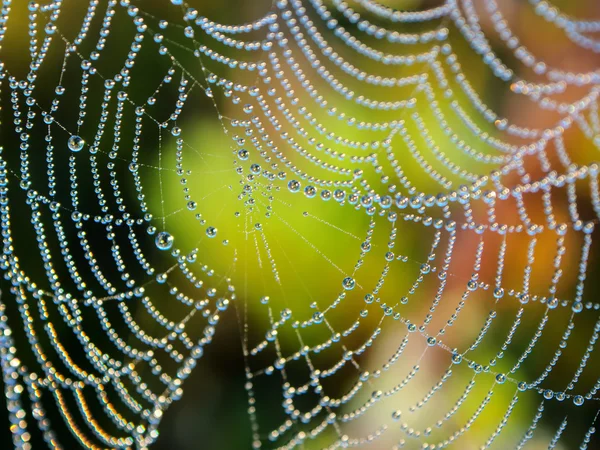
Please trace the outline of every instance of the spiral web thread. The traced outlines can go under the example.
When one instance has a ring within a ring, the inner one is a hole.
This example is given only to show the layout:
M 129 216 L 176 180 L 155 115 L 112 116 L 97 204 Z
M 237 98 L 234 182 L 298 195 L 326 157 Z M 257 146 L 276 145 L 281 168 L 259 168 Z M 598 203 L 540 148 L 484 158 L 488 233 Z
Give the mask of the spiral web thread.
M 0 350 L 5 393 L 15 448 L 30 448 L 36 428 L 50 448 L 63 448 L 51 410 L 84 448 L 145 448 L 156 441 L 163 413 L 183 394 L 183 386 L 226 314 L 239 319 L 254 448 L 354 447 L 463 448 L 486 413 L 493 419 L 493 427 L 477 447 L 523 448 L 536 437 L 549 409 L 561 415 L 550 435 L 539 438 L 549 449 L 562 445 L 574 422 L 580 448 L 587 448 L 595 429 L 600 382 L 594 350 L 600 328 L 599 305 L 583 295 L 600 206 L 596 156 L 571 154 L 562 138 L 569 129 L 582 135 L 591 148 L 600 146 L 598 103 L 600 72 L 574 73 L 551 67 L 522 46 L 505 21 L 497 0 L 450 0 L 427 11 L 399 12 L 371 0 L 279 0 L 262 18 L 244 25 L 219 25 L 178 0 L 170 0 L 168 22 L 152 13 L 152 3 L 90 0 L 78 33 L 69 39 L 59 23 L 70 7 L 67 0 L 29 4 L 28 25 L 14 25 L 30 41 L 26 75 L 16 75 L 2 57 L 2 134 L 18 136 L 20 148 L 3 148 L 1 155 L 2 268 L 12 288 L 3 294 Z M 543 130 L 520 126 L 492 112 L 469 82 L 449 39 L 460 36 L 501 83 L 557 119 Z M 280 265 L 299 266 L 298 257 L 286 254 L 271 227 L 274 220 L 340 281 L 337 295 L 307 295 L 308 313 L 286 306 L 286 281 Z M 186 138 L 193 123 L 181 120 L 186 108 L 199 97 L 212 102 L 224 134 L 231 138 L 230 149 L 201 149 Z M 568 40 L 593 54 L 600 51 L 599 22 L 571 18 L 544 1 L 530 0 L 530 6 L 548 25 L 561 29 Z M 223 163 L 238 175 L 241 184 L 192 195 L 187 178 L 212 176 L 184 165 L 187 154 Z M 353 269 L 318 247 L 281 211 L 294 210 L 308 204 L 302 218 L 357 250 Z M 228 235 L 216 226 L 221 210 L 207 221 L 199 212 L 209 196 L 219 196 L 229 188 L 239 200 L 240 233 Z M 267 318 L 267 328 L 253 335 L 246 286 L 249 264 L 259 266 L 266 292 L 256 310 Z M 479 23 L 483 13 L 499 35 L 513 62 L 527 67 L 534 81 L 518 77 L 493 51 Z M 310 205 L 322 201 L 367 221 L 361 237 L 342 223 L 310 213 Z M 185 214 L 203 228 L 197 246 L 190 247 L 166 225 Z M 420 230 L 422 259 L 404 256 L 406 230 Z M 38 97 L 39 76 L 59 69 L 52 98 Z M 2 1 L 2 50 L 9 46 L 13 4 Z M 135 78 L 159 74 L 154 90 L 134 98 Z M 476 330 L 468 346 L 453 347 L 451 334 L 458 326 Z M 183 185 L 184 205 L 174 208 L 165 198 L 168 183 Z M 384 290 L 399 271 L 411 278 L 403 294 Z M 278 411 L 261 406 L 262 382 L 278 400 Z M 119 34 L 119 51 L 110 42 L 117 20 L 132 33 L 126 40 Z M 570 337 L 580 331 L 587 345 L 566 357 Z M 483 324 L 468 321 L 472 304 L 489 309 Z M 137 60 L 157 61 L 154 73 L 135 72 Z M 382 363 L 366 358 L 378 345 L 390 353 Z M 231 103 L 236 118 L 221 114 L 215 96 Z M 574 272 L 575 292 L 559 287 L 564 274 Z M 408 306 L 418 300 L 431 306 L 418 318 Z M 398 54 L 377 50 L 378 40 L 393 44 Z M 211 268 L 214 255 L 230 267 L 220 272 Z M 147 201 L 148 190 L 160 198 L 157 213 Z M 544 293 L 531 289 L 533 277 L 543 278 Z M 539 406 L 516 414 L 523 398 Z M 19 254 L 35 250 L 40 250 L 37 264 Z M 481 267 L 494 260 L 494 274 L 488 279 Z M 102 93 L 97 105 L 87 97 L 93 89 Z M 513 267 L 506 268 L 507 255 L 520 255 Z M 403 169 L 404 163 L 417 166 L 419 177 Z M 175 160 L 167 160 L 166 146 L 175 146 Z M 360 86 L 366 86 L 379 97 L 361 95 Z M 482 118 L 490 125 L 489 132 L 476 125 Z M 565 268 L 565 255 L 579 263 Z M 575 100 L 558 100 L 575 91 Z M 403 32 L 418 23 L 419 32 Z M 240 254 L 254 257 L 241 263 Z

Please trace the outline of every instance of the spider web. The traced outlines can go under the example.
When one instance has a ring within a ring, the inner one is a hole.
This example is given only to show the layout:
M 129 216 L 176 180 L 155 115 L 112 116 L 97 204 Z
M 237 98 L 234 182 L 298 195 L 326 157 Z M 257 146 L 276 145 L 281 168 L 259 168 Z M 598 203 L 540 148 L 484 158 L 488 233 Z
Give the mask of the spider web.
M 595 345 L 600 331 L 599 305 L 586 285 L 600 210 L 596 149 L 600 146 L 599 72 L 554 68 L 519 42 L 497 0 L 450 0 L 426 10 L 400 11 L 371 0 L 282 0 L 265 4 L 262 17 L 241 26 L 217 23 L 183 2 L 109 1 L 25 3 L 2 1 L 0 213 L 3 241 L 2 268 L 8 283 L 2 298 L 0 354 L 8 416 L 15 448 L 69 448 L 64 429 L 84 448 L 146 448 L 158 439 L 161 420 L 171 404 L 182 397 L 185 383 L 216 335 L 240 332 L 253 448 L 462 448 L 589 447 L 597 418 L 600 383 Z M 547 2 L 530 0 L 530 8 L 546 26 L 558 28 L 572 45 L 592 56 L 600 51 L 600 22 L 570 17 Z M 511 121 L 486 104 L 468 72 L 489 74 L 505 96 L 522 97 L 531 110 L 548 120 L 536 128 Z M 488 27 L 502 43 L 503 59 L 491 46 Z M 571 132 L 585 152 L 568 145 Z

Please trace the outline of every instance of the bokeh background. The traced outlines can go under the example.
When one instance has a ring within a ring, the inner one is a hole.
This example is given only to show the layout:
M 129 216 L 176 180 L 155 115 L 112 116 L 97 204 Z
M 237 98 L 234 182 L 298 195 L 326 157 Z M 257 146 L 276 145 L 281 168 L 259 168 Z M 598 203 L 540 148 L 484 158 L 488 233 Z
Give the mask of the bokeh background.
M 242 345 L 244 320 L 248 325 L 248 343 L 251 348 L 263 339 L 269 324 L 268 308 L 259 300 L 268 295 L 273 312 L 290 307 L 300 320 L 313 316 L 313 301 L 324 307 L 338 296 L 344 273 L 352 273 L 371 218 L 350 208 L 289 193 L 283 181 L 272 186 L 262 180 L 252 182 L 256 205 L 247 204 L 248 197 L 238 198 L 243 186 L 234 164 L 236 147 L 230 137 L 245 130 L 229 127 L 226 135 L 212 101 L 224 117 L 245 118 L 241 107 L 214 85 L 211 97 L 196 88 L 177 123 L 185 141 L 184 161 L 186 185 L 175 171 L 176 139 L 167 132 L 161 134 L 149 123 L 142 147 L 144 191 L 156 228 L 170 231 L 183 252 L 199 247 L 199 274 L 204 263 L 216 273 L 207 279 L 217 287 L 236 285 L 237 304 L 223 313 L 214 338 L 191 377 L 185 382 L 183 398 L 170 407 L 161 425 L 156 449 L 249 449 L 252 440 Z M 450 31 L 449 40 L 468 79 L 483 101 L 499 115 L 524 126 L 544 128 L 556 122 L 556 116 L 523 96 L 512 94 L 509 86 L 495 78 L 451 23 L 405 25 L 412 32 L 446 25 Z M 528 1 L 502 0 L 501 9 L 521 43 L 549 65 L 575 72 L 595 71 L 600 60 L 594 53 L 575 47 L 560 30 L 537 17 Z M 397 384 L 418 360 L 423 369 L 393 408 L 381 406 L 347 429 L 353 434 L 364 435 L 389 418 L 391 410 L 405 408 L 422 398 L 448 367 L 449 355 L 429 350 L 423 358 L 423 345 L 410 346 L 399 368 L 387 378 Z M 430 250 L 432 230 L 413 223 L 399 221 L 397 250 L 409 262 L 393 269 L 382 292 L 382 303 L 395 304 L 409 290 Z M 331 317 L 337 329 L 348 328 L 364 307 L 362 297 L 380 276 L 389 232 L 384 220 L 378 218 L 373 248 L 360 270 L 359 289 L 353 290 Z M 25 75 L 29 61 L 26 36 L 27 2 L 14 2 L 1 58 L 16 77 Z M 223 24 L 242 24 L 260 17 L 272 6 L 268 0 L 224 0 L 220 2 L 190 1 L 200 14 Z M 475 294 L 464 313 L 464 321 L 444 338 L 450 347 L 464 348 L 473 342 L 494 304 L 490 291 Z M 580 319 L 566 351 L 570 356 L 558 364 L 547 381 L 556 390 L 565 389 L 588 342 L 597 312 Z M 271 430 L 282 424 L 281 378 L 277 374 L 255 382 L 257 415 L 262 430 Z M 478 448 L 494 430 L 514 393 L 514 384 L 497 388 L 495 399 L 456 448 Z M 137 63 L 127 95 L 134 101 L 145 99 L 153 92 L 169 65 L 149 51 Z M 471 273 L 479 238 L 473 233 L 459 234 L 448 291 L 458 300 Z M 416 110 L 423 117 L 432 136 L 449 158 L 468 170 L 483 175 L 496 167 L 468 160 L 440 130 L 431 110 L 421 98 Z M 569 317 L 554 317 L 544 332 L 543 350 L 533 354 L 518 373 L 525 379 L 535 379 L 551 358 Z M 538 393 L 521 395 L 518 408 L 495 446 L 510 449 L 526 430 L 542 399 Z M 15 245 L 22 265 L 34 279 L 43 277 L 36 250 L 31 244 L 26 214 L 19 218 L 19 192 L 14 197 Z M 448 411 L 473 374 L 470 370 L 457 370 L 446 392 L 438 395 L 436 409 L 416 415 L 411 425 L 418 429 L 437 420 L 436 411 Z M 497 353 L 518 310 L 515 300 L 498 305 L 498 327 L 477 350 L 477 359 L 488 361 Z M 542 294 L 549 284 L 557 238 L 550 233 L 540 236 L 531 291 Z M 406 330 L 385 321 L 384 332 L 359 361 L 366 368 L 382 363 L 395 351 Z M 115 56 L 102 62 L 105 73 L 118 68 L 133 34 L 127 15 L 117 14 L 106 53 Z M 297 58 L 317 89 L 350 115 L 372 121 L 390 119 L 385 113 L 368 111 L 352 103 L 340 101 L 297 53 Z M 522 282 L 528 236 L 512 237 L 506 263 L 505 283 L 516 288 Z M 529 448 L 545 448 L 567 412 L 559 402 L 549 403 Z M 499 39 L 484 13 L 484 0 L 473 1 L 482 14 L 482 26 L 495 51 L 520 77 L 535 80 L 541 77 L 522 67 Z M 582 237 L 568 233 L 561 291 L 566 299 L 573 296 Z M 427 277 L 401 311 L 417 323 L 427 314 L 438 285 Z M 505 359 L 515 361 L 529 343 L 546 307 L 531 303 L 528 315 Z M 595 406 L 580 408 L 556 448 L 575 448 L 594 418 Z M 597 147 L 575 128 L 565 134 L 565 145 L 575 162 L 586 163 L 596 160 Z M 423 67 L 397 68 L 381 67 L 339 45 L 338 51 L 350 62 L 376 74 L 400 76 L 421 72 Z M 58 26 L 64 36 L 73 37 L 86 8 L 85 2 L 65 0 Z M 36 90 L 39 103 L 51 101 L 61 63 L 61 52 L 49 53 L 54 69 L 41 73 Z M 420 191 L 435 193 L 441 190 L 406 152 L 398 151 L 405 171 Z M 182 14 L 165 0 L 138 2 L 154 25 L 160 17 L 176 23 Z M 81 70 L 68 69 L 62 85 L 75 87 L 63 101 L 74 106 L 61 111 L 60 120 L 74 123 Z M 600 18 L 600 4 L 591 0 L 553 2 L 566 13 L 576 17 Z M 455 429 L 467 422 L 491 385 L 483 381 L 451 421 Z M 411 97 L 413 88 L 399 88 L 391 95 L 364 83 L 357 83 L 332 68 L 332 72 L 367 97 Z M 333 121 L 324 110 L 315 108 L 314 113 L 329 129 L 352 139 L 362 140 L 363 132 Z M 254 76 L 205 60 L 205 69 L 236 82 L 252 84 Z M 173 46 L 172 51 L 184 67 L 206 85 L 203 71 L 192 52 Z M 176 88 L 162 92 L 151 114 L 166 121 L 177 98 Z M 124 196 L 134 203 L 137 193 L 127 174 L 127 149 L 116 162 Z M 358 374 L 354 369 L 342 370 L 328 386 L 333 397 L 347 391 Z M 519 145 L 524 141 L 504 135 L 482 119 L 461 94 L 456 95 L 481 129 Z M 147 287 L 163 311 L 177 315 L 180 311 L 160 285 Z M 379 318 L 374 313 L 364 319 L 365 329 L 345 341 L 350 349 L 359 346 L 372 332 Z M 417 11 L 437 5 L 436 1 L 382 0 L 383 5 Z M 425 47 L 401 47 L 363 35 L 365 41 L 383 51 L 410 54 Z M 17 137 L 3 126 L 1 140 L 7 160 L 16 162 Z M 243 59 L 250 57 L 218 43 L 197 31 L 196 40 L 224 54 Z M 483 145 L 459 120 L 448 115 L 449 121 L 468 145 L 478 149 Z M 600 361 L 592 357 L 580 380 L 582 388 L 596 382 Z M 481 278 L 491 282 L 497 266 L 492 251 L 482 259 Z M 577 190 L 582 217 L 594 217 L 589 189 Z M 153 236 L 147 236 L 146 249 L 159 267 L 169 267 L 168 258 L 153 246 Z M 448 300 L 437 309 L 435 326 L 441 326 L 459 301 Z M 599 284 L 596 276 L 587 277 L 584 301 L 597 299 Z M 261 370 L 273 363 L 275 354 L 269 351 L 251 361 L 252 370 Z M 554 197 L 556 218 L 568 221 L 567 196 Z M 343 352 L 338 348 L 318 356 L 318 363 L 327 366 L 337 362 Z M 325 340 L 332 333 L 318 327 L 315 331 L 303 331 L 307 343 Z M 281 152 L 307 172 L 310 166 L 279 140 Z M 507 223 L 517 223 L 515 205 L 505 206 L 497 212 Z M 370 448 L 388 448 L 402 438 L 401 432 L 375 443 Z M 305 448 L 323 448 L 334 436 L 325 432 L 322 438 L 305 443 Z M 571 101 L 584 95 L 586 86 L 571 89 L 558 98 Z M 539 197 L 527 203 L 539 221 L 545 219 Z M 199 206 L 193 213 L 187 210 L 183 190 L 186 186 Z M 140 322 L 152 333 L 161 330 L 132 305 Z M 42 192 L 45 183 L 43 157 L 40 151 L 39 179 L 31 180 Z M 84 178 L 81 183 L 82 203 L 96 201 Z M 293 334 L 280 336 L 282 348 L 291 351 L 297 343 Z M 421 149 L 424 143 L 410 118 L 402 117 Z M 10 121 L 9 96 L 2 92 L 3 122 Z M 81 134 L 92 131 L 96 112 L 91 107 Z M 305 379 L 307 367 L 290 367 L 291 378 Z M 54 419 L 67 448 L 75 448 L 66 430 Z M 366 167 L 364 177 L 380 187 L 378 173 Z M 89 105 L 100 103 L 100 90 L 89 89 Z M 598 262 L 594 245 L 588 274 L 598 272 Z M 134 133 L 131 120 L 122 127 L 123 142 Z M 8 426 L 2 428 L 0 447 L 9 446 Z M 533 159 L 526 164 L 533 177 L 542 173 Z M 218 228 L 217 238 L 209 239 L 205 231 L 210 225 Z M 435 90 L 442 109 L 450 111 L 439 88 Z M 485 248 L 497 249 L 500 241 L 489 236 Z M 4 302 L 12 309 L 7 287 L 3 286 Z M 57 164 L 57 171 L 67 177 L 67 164 Z M 201 326 L 190 323 L 190 333 L 201 334 Z M 342 16 L 338 18 L 349 31 L 357 32 Z M 406 448 L 419 448 L 417 440 L 407 440 Z M 323 27 L 319 30 L 333 43 L 336 39 Z M 174 31 L 164 31 L 166 35 L 184 42 Z M 91 337 L 106 339 L 99 328 Z M 34 436 L 34 448 L 42 448 L 40 439 Z M 173 275 L 170 286 L 184 282 Z M 108 278 L 116 276 L 106 261 Z M 275 281 L 273 261 L 281 283 Z M 26 344 L 17 331 L 17 341 Z

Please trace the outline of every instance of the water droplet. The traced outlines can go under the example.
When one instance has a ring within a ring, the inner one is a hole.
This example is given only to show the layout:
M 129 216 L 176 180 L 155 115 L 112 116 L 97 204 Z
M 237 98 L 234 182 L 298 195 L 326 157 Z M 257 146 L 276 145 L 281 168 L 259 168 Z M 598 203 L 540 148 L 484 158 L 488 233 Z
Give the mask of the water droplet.
M 345 198 L 346 195 L 344 191 L 340 189 L 338 189 L 334 191 L 333 195 L 335 200 L 339 202 L 342 202 Z
M 170 233 L 166 232 L 161 232 L 156 236 L 155 241 L 155 243 L 158 249 L 165 251 L 171 249 L 173 245 L 174 239 L 172 235 Z
M 291 191 L 289 192 L 295 193 L 299 192 L 301 186 L 299 181 L 295 180 L 292 180 L 288 182 L 288 189 Z
M 210 238 L 214 238 L 217 234 L 217 228 L 211 226 L 206 229 L 206 235 Z
M 317 190 L 314 186 L 306 186 L 304 192 L 307 198 L 313 198 L 316 196 Z
M 68 148 L 73 152 L 77 152 L 81 151 L 85 143 L 85 142 L 80 136 L 76 135 L 73 135 L 69 138 L 68 143 Z
M 194 36 L 194 31 L 192 27 L 191 26 L 187 26 L 184 30 L 184 32 L 185 36 L 189 38 L 193 38 Z
M 343 279 L 342 284 L 343 288 L 347 290 L 351 290 L 354 289 L 355 285 L 355 280 L 351 277 L 347 277 Z
M 51 35 L 55 33 L 56 29 L 56 25 L 53 23 L 48 23 L 45 28 L 45 32 L 49 35 Z
M 227 308 L 229 304 L 229 300 L 225 298 L 219 298 L 216 303 L 217 309 L 221 311 L 225 311 Z

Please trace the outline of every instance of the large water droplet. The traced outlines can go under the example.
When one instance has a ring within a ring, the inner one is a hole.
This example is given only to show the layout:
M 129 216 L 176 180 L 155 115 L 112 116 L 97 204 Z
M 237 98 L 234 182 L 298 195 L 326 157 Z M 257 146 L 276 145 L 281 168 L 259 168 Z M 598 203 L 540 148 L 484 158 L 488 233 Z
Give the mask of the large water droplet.
M 165 251 L 171 249 L 173 245 L 174 239 L 172 235 L 170 233 L 166 232 L 161 232 L 156 236 L 155 241 L 155 243 L 158 249 Z
M 299 192 L 301 185 L 300 187 L 300 182 L 299 182 L 296 180 L 290 180 L 292 181 L 288 182 L 288 190 L 289 188 L 290 192 L 295 193 Z
M 355 285 L 355 280 L 351 277 L 346 277 L 342 282 L 343 287 L 347 290 L 351 290 L 354 289 Z
M 76 135 L 73 135 L 69 138 L 68 143 L 68 148 L 73 152 L 77 152 L 81 151 L 85 143 L 85 142 L 80 136 Z

